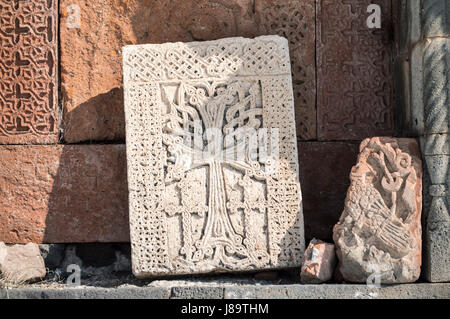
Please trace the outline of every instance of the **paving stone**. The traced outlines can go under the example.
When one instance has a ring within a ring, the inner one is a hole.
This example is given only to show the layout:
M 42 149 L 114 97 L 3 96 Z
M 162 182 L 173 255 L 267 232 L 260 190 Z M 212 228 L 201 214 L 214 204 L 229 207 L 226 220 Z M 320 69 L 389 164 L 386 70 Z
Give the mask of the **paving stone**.
M 364 140 L 361 145 L 357 165 L 353 167 L 351 174 L 351 184 L 348 191 L 344 210 L 340 219 L 334 228 L 333 238 L 336 245 L 340 271 L 345 280 L 349 282 L 366 282 L 371 279 L 386 283 L 403 283 L 416 281 L 420 275 L 422 252 L 422 233 L 421 222 L 422 200 L 422 165 L 418 143 L 415 139 L 399 139 L 384 137 L 379 137 Z
M 277 34 L 289 38 L 291 54 L 297 125 L 297 133 L 301 139 L 312 139 L 316 138 L 315 75 L 315 0 L 232 0 L 225 3 L 202 0 L 149 1 L 145 0 L 100 0 L 93 2 L 81 0 L 62 0 L 60 5 L 61 21 L 61 76 L 63 111 L 63 131 L 65 141 L 72 143 L 95 140 L 100 140 L 125 141 L 123 105 L 122 70 L 121 68 L 122 54 L 121 50 L 124 45 L 133 44 L 200 41 L 236 36 L 252 37 L 269 34 Z
M 446 299 L 450 298 L 450 291 L 449 284 L 406 284 L 404 285 L 382 286 L 382 288 L 374 288 L 363 285 L 290 285 L 286 286 L 280 285 L 273 285 L 254 287 L 256 286 L 225 287 L 225 299 Z
M 391 37 L 392 23 L 391 0 L 380 0 L 375 2 L 382 8 L 381 16 L 382 24 L 381 29 L 369 29 L 366 22 L 369 15 L 366 8 L 375 1 L 369 0 L 360 1 L 338 0 L 319 0 L 317 4 L 317 27 L 318 31 L 317 48 L 317 85 L 318 99 L 317 103 L 318 123 L 318 140 L 361 140 L 367 137 L 393 135 L 394 121 L 393 86 L 391 65 L 393 41 Z
M 8 291 L 0 288 L 0 299 L 169 299 L 170 295 L 170 288 L 154 287 L 146 287 L 144 288 L 136 287 L 102 288 L 96 287 L 84 287 L 80 288 L 65 288 L 61 289 L 49 288 L 45 289 L 39 288 L 30 288 L 8 289 Z
M 16 245 L 8 246 L 1 242 L 0 243 L 0 278 L 5 282 L 15 284 L 21 284 L 30 281 L 35 281 L 44 278 L 46 274 L 46 270 L 44 261 L 40 254 L 39 246 L 33 243 L 29 243 L 25 245 Z
M 56 143 L 58 139 L 58 126 L 59 122 L 58 99 L 58 34 L 57 30 L 58 20 L 58 0 L 40 0 L 18 1 L 0 0 L 0 57 L 0 144 L 35 144 Z
M 72 146 L 54 145 L 52 146 L 0 146 L 0 157 L 3 161 L 0 170 L 0 240 L 9 243 L 25 243 L 29 242 L 42 243 L 88 242 L 125 242 L 129 241 L 125 145 L 80 145 Z
M 301 285 L 297 284 L 287 285 L 224 285 L 220 287 L 213 287 L 223 290 L 225 299 L 341 299 L 450 299 L 450 283 L 434 284 L 421 284 L 409 284 L 386 286 L 380 288 L 370 287 L 363 285 L 332 285 L 328 284 L 320 285 Z M 127 287 L 111 288 L 91 287 L 69 288 L 45 288 L 41 287 L 29 288 L 0 289 L 0 299 L 107 299 L 124 299 L 128 298 L 139 299 L 171 299 L 171 284 L 165 287 Z
M 223 299 L 224 293 L 224 287 L 199 287 L 173 287 L 171 291 L 171 299 Z
M 127 152 L 133 273 L 139 277 L 196 273 L 274 269 L 300 266 L 304 248 L 304 236 L 300 186 L 298 178 L 298 158 L 288 41 L 280 36 L 266 36 L 253 39 L 229 38 L 215 41 L 128 46 L 124 48 L 124 84 L 127 143 Z

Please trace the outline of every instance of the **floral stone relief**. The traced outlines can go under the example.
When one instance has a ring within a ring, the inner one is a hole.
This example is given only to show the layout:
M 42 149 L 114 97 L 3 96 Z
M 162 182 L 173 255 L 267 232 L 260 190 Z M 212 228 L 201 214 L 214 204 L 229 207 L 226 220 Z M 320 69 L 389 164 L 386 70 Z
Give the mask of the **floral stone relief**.
M 398 139 L 385 137 L 381 138 L 376 137 L 362 142 L 357 164 L 352 170 L 350 175 L 351 183 L 347 195 L 344 211 L 338 223 L 334 228 L 334 238 L 340 263 L 339 269 L 345 280 L 352 282 L 364 282 L 397 283 L 414 282 L 419 278 L 421 263 L 421 245 L 422 169 L 419 149 L 417 141 L 413 139 Z

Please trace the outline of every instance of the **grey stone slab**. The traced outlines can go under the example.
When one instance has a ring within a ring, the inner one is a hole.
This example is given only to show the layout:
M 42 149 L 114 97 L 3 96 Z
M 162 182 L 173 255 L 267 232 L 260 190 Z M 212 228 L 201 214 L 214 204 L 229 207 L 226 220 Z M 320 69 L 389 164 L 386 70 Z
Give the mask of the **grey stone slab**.
M 278 286 L 270 286 L 254 287 L 250 286 L 238 287 L 225 287 L 225 299 L 392 299 L 423 299 L 450 298 L 450 284 L 408 284 L 404 285 L 387 286 L 380 288 L 371 288 L 365 285 L 300 285 Z
M 423 0 L 423 9 L 422 13 L 423 27 L 423 32 L 425 37 L 442 37 L 450 35 L 450 2 L 447 0 Z
M 174 299 L 223 299 L 224 295 L 224 287 L 210 287 L 200 286 L 198 287 L 194 286 L 191 287 L 173 287 L 171 293 L 171 298 Z
M 135 287 L 113 288 L 85 287 L 83 288 L 63 288 L 59 289 L 51 288 L 24 288 L 0 289 L 0 299 L 170 299 L 170 288 L 162 287 Z
M 212 298 L 204 295 L 211 287 L 216 293 L 215 297 L 219 297 L 217 291 L 222 290 L 224 299 L 246 299 L 250 298 L 261 299 L 389 299 L 450 299 L 450 283 L 430 284 L 425 283 L 385 286 L 378 288 L 373 288 L 366 285 L 302 285 L 298 284 L 286 285 L 239 285 L 231 283 L 223 286 L 205 286 L 200 289 L 191 289 L 189 294 L 185 294 L 185 289 L 182 296 L 187 299 Z M 22 288 L 0 289 L 0 299 L 125 299 L 129 298 L 138 299 L 156 299 L 181 298 L 181 295 L 170 296 L 170 288 L 173 294 L 176 289 L 187 287 L 169 287 L 135 287 L 113 288 L 88 287 L 80 288 Z

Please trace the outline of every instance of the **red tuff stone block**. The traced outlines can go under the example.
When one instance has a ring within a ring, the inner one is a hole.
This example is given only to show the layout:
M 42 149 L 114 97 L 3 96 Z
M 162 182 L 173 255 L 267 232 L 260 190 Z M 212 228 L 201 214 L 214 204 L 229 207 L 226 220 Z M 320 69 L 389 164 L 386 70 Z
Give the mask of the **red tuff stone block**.
M 392 135 L 394 128 L 393 88 L 391 64 L 393 43 L 392 34 L 392 16 L 390 0 L 363 0 L 359 1 L 347 0 L 318 0 L 317 5 L 317 26 L 318 30 L 317 49 L 317 82 L 318 102 L 317 106 L 318 118 L 318 140 L 359 140 L 378 135 Z M 367 13 L 369 4 L 378 4 L 381 9 L 381 29 L 370 29 L 367 24 L 367 20 L 372 13 Z
M 286 37 L 289 41 L 292 64 L 297 126 L 297 133 L 301 139 L 316 139 L 315 74 L 315 0 L 233 0 L 229 1 L 185 0 L 166 0 L 158 1 L 136 0 L 99 0 L 95 1 L 75 0 L 60 0 L 61 22 L 60 26 L 61 40 L 61 81 L 64 113 L 63 124 L 64 140 L 70 143 L 93 140 L 101 141 L 106 140 L 123 141 L 125 138 L 124 123 L 121 50 L 124 45 L 133 44 L 175 42 L 185 42 L 217 39 L 236 36 L 251 37 L 268 34 L 278 34 Z
M 344 207 L 345 198 L 346 192 L 350 183 L 349 175 L 352 167 L 356 162 L 356 158 L 359 150 L 359 143 L 355 142 L 302 142 L 298 143 L 299 159 L 300 180 L 303 198 L 303 208 L 305 231 L 305 239 L 319 238 L 331 241 L 333 226 L 338 221 Z
M 308 246 L 305 252 L 303 264 L 301 270 L 301 279 L 303 284 L 317 284 L 324 283 L 330 280 L 333 276 L 337 261 L 335 250 L 335 246 L 332 244 L 326 243 L 319 240 L 313 239 Z
M 57 25 L 58 21 L 58 0 L 38 0 L 20 1 L 0 0 L 0 144 L 33 144 L 56 143 L 58 139 L 58 41 Z
M 8 243 L 47 242 L 51 243 L 66 242 L 124 242 L 129 241 L 126 161 L 124 145 L 88 145 L 66 146 L 0 146 L 0 225 L 0 241 Z

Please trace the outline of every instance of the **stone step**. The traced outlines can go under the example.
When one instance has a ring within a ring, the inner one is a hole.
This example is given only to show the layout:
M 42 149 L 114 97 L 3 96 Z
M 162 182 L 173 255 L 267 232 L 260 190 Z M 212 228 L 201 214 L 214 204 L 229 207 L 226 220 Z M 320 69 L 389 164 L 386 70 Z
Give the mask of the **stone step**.
M 232 283 L 226 284 L 209 284 L 203 285 L 196 283 L 194 287 L 189 281 L 185 283 L 165 281 L 167 282 L 155 282 L 146 287 L 129 286 L 116 288 L 90 287 L 83 286 L 72 288 L 62 285 L 58 288 L 35 287 L 23 288 L 0 289 L 0 299 L 238 299 L 373 299 L 450 299 L 450 283 L 436 284 L 413 284 L 386 286 L 379 288 L 372 288 L 365 285 L 302 285 L 298 284 L 288 285 L 237 285 Z

